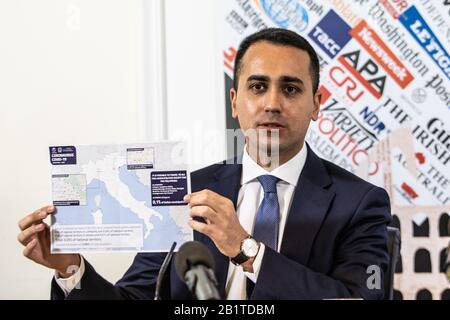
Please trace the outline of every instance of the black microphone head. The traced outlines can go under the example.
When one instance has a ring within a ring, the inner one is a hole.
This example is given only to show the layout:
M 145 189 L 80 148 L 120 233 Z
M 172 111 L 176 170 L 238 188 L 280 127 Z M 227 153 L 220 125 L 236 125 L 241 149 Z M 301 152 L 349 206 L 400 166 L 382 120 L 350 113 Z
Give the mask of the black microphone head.
M 197 241 L 190 241 L 183 244 L 179 249 L 175 256 L 175 266 L 178 276 L 184 280 L 186 272 L 193 266 L 198 265 L 203 265 L 209 268 L 214 269 L 214 259 L 212 255 L 208 249 L 205 245 Z

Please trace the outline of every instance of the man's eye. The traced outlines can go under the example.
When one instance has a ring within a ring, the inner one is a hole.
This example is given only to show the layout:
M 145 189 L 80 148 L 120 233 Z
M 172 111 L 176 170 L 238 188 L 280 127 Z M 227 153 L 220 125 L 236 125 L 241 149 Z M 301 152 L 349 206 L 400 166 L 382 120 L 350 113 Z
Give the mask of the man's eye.
M 265 86 L 264 85 L 260 83 L 257 83 L 252 85 L 251 84 L 250 89 L 255 92 L 260 92 L 264 90 L 265 88 Z
M 295 87 L 293 86 L 286 86 L 284 90 L 285 90 L 286 93 L 292 95 L 290 94 L 294 94 L 300 91 Z

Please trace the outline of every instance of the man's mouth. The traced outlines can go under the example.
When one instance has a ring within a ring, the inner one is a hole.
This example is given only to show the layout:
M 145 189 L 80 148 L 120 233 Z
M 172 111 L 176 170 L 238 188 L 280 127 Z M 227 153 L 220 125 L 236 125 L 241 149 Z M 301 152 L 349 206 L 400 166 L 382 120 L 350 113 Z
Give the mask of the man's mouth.
M 280 123 L 276 122 L 266 122 L 262 123 L 259 123 L 257 126 L 258 129 L 278 129 L 280 130 L 285 128 L 285 126 Z

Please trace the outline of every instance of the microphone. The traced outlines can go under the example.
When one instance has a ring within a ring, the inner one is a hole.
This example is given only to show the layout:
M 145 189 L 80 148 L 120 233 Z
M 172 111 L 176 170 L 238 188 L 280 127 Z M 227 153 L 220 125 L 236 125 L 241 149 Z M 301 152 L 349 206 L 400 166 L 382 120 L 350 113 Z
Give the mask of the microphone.
M 174 249 L 175 249 L 177 243 L 175 242 L 174 241 L 170 249 L 163 262 L 159 271 L 156 284 L 155 295 L 154 300 L 162 300 L 160 294 L 160 292 L 162 284 L 162 280 L 166 272 L 167 268 L 174 253 Z
M 214 274 L 214 259 L 206 246 L 198 241 L 189 241 L 182 245 L 175 257 L 175 267 L 178 275 L 187 285 L 190 291 L 195 295 L 198 300 L 221 300 L 220 295 L 217 288 L 218 284 Z

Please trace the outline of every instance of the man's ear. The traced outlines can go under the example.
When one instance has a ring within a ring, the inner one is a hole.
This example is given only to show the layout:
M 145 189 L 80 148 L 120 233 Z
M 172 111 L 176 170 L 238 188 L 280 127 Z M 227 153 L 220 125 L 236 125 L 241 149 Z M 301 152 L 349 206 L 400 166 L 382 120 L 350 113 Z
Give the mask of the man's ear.
M 232 116 L 235 120 L 236 119 L 238 115 L 237 112 L 236 104 L 237 98 L 237 91 L 233 88 L 231 88 L 230 91 L 230 96 L 231 106 Z
M 322 94 L 319 89 L 318 89 L 314 95 L 313 100 L 314 108 L 312 114 L 312 120 L 316 121 L 318 118 L 322 96 Z

